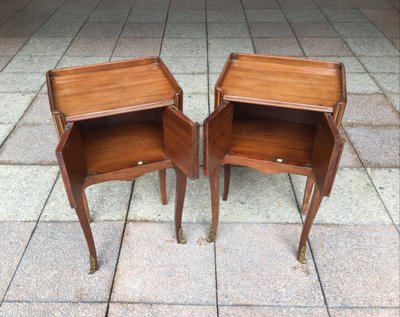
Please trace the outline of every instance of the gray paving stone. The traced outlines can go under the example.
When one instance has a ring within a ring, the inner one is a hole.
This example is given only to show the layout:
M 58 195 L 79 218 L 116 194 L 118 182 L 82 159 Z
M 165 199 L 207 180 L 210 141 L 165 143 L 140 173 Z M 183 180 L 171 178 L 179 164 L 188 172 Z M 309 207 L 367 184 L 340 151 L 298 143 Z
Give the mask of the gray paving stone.
M 45 203 L 58 174 L 58 168 L 54 167 L 32 166 L 4 165 L 0 165 L 0 191 L 2 199 L 0 201 L 0 221 L 36 221 Z
M 36 93 L 41 87 L 45 81 L 45 76 L 40 73 L 14 73 L 0 72 L 0 93 L 4 92 L 9 93 Z
M 399 50 L 395 47 L 393 45 L 388 39 L 384 38 L 347 38 L 346 41 L 348 45 L 357 56 L 399 56 Z
M 44 24 L 34 35 L 34 37 L 74 37 L 78 33 L 82 26 L 83 22 L 66 21 L 58 20 L 51 20 Z
M 358 127 L 347 127 L 346 131 L 355 149 L 366 167 L 400 167 L 399 152 L 399 127 L 366 127 L 360 126 Z
M 165 38 L 163 41 L 161 55 L 162 58 L 167 57 L 207 57 L 207 48 L 206 39 L 189 39 L 183 38 L 179 39 L 173 38 Z
M 28 38 L 24 37 L 0 37 L 0 55 L 3 56 L 12 56 L 18 52 L 25 43 L 26 42 Z
M 222 0 L 214 1 L 206 0 L 207 2 L 207 8 L 212 10 L 221 9 L 231 8 L 236 10 L 244 8 L 240 0 Z
M 245 12 L 242 10 L 207 10 L 207 22 L 230 22 L 234 21 L 237 22 L 246 22 Z
M 128 16 L 129 12 L 126 10 L 103 9 L 101 9 L 95 8 L 89 17 L 88 21 L 93 22 L 125 22 Z
M 209 74 L 220 74 L 223 68 L 227 61 L 227 58 L 225 57 L 210 57 L 208 60 L 208 68 Z
M 398 225 L 400 224 L 400 199 L 399 194 L 400 190 L 400 186 L 399 182 L 400 178 L 400 173 L 399 169 L 384 169 L 369 168 L 367 171 L 373 182 L 375 187 L 384 203 L 394 222 Z
M 98 38 L 117 38 L 121 32 L 124 26 L 124 22 L 86 22 L 82 28 L 77 35 L 77 37 Z
M 388 9 L 392 9 L 392 6 L 388 0 L 388 2 L 384 1 L 385 2 L 370 0 L 351 0 L 352 3 L 357 7 L 361 9 L 368 8 L 374 8 Z
M 400 18 L 399 13 L 392 9 L 381 9 L 377 8 L 379 9 L 361 9 L 362 13 L 366 15 L 371 21 L 376 22 L 399 22 Z
M 322 9 L 322 10 L 327 17 L 329 21 L 334 22 L 366 22 L 368 21 L 364 15 L 357 9 L 329 9 L 325 8 L 327 9 Z
M 281 55 L 298 56 L 303 56 L 303 52 L 296 39 L 294 38 L 253 38 L 255 49 L 257 54 Z
M 127 304 L 111 303 L 109 312 L 108 316 L 111 317 L 138 316 L 147 316 L 170 317 L 190 316 L 197 317 L 213 317 L 217 316 L 216 307 L 214 306 L 206 306 L 184 305 L 170 305 L 148 304 Z
M 207 118 L 209 114 L 208 99 L 208 94 L 184 94 L 184 101 L 183 106 L 184 104 L 183 110 L 186 115 L 194 121 L 198 122 L 199 124 L 203 124 L 203 121 Z
M 342 39 L 338 38 L 299 38 L 299 41 L 304 51 L 307 56 L 354 56 L 350 50 L 346 44 Z
M 35 224 L 34 222 L 0 222 L 0 261 L 2 264 L 0 267 L 0 298 L 3 298 L 6 291 L 23 253 L 28 242 Z M 0 316 L 2 316 L 2 308 L 0 308 Z
M 21 124 L 52 124 L 52 119 L 51 114 L 48 97 L 47 95 L 39 94 L 34 100 L 24 115 L 21 120 Z
M 155 22 L 146 23 L 140 22 L 135 22 L 133 23 L 126 23 L 123 30 L 121 34 L 121 37 L 134 37 L 143 38 L 158 37 L 162 37 L 164 32 L 164 27 L 165 23 Z
M 207 74 L 207 58 L 202 57 L 198 58 L 194 57 L 162 57 L 163 61 L 170 71 L 174 74 Z
M 359 57 L 360 60 L 368 71 L 372 73 L 399 73 L 400 71 L 400 61 L 399 57 Z
M 346 125 L 400 125 L 400 119 L 399 114 L 395 111 L 390 103 L 383 94 L 362 95 L 356 94 L 348 94 L 348 101 L 343 119 L 343 124 Z
M 335 30 L 329 23 L 319 22 L 292 22 L 291 25 L 297 37 L 336 37 L 340 35 L 335 31 Z
M 82 22 L 82 23 L 87 19 L 91 12 L 91 10 L 83 9 L 79 10 L 69 9 L 64 7 L 60 7 L 54 14 L 50 19 L 49 21 L 57 21 L 70 22 L 68 21 L 75 22 Z
M 343 139 L 344 138 L 345 139 L 345 143 L 341 159 L 339 164 L 339 168 L 355 167 L 359 168 L 363 166 L 355 151 L 351 143 L 348 139 L 344 134 L 343 130 L 341 128 L 340 132 Z
M 134 9 L 130 14 L 128 18 L 129 23 L 130 22 L 165 22 L 167 18 L 167 10 L 158 10 L 138 9 Z
M 86 65 L 100 63 L 108 62 L 109 57 L 95 57 L 75 56 L 64 56 L 59 62 L 57 66 L 57 68 L 62 68 L 76 66 Z
M 394 23 L 378 22 L 380 23 L 375 23 L 375 26 L 384 34 L 388 37 L 390 38 L 394 37 L 395 38 L 399 38 L 400 36 L 400 32 L 399 28 L 400 28 L 399 22 L 395 23 Z
M 341 308 L 330 308 L 330 315 L 333 317 L 395 317 L 399 316 L 399 309 L 397 308 Z
M 302 9 L 317 8 L 316 4 L 311 0 L 279 0 L 279 2 L 280 6 L 284 9 Z
M 189 22 L 191 23 L 206 22 L 206 12 L 203 10 L 177 10 L 173 9 L 168 11 L 168 23 L 173 22 Z
M 34 302 L 30 303 L 8 302 L 3 302 L 0 311 L 0 317 L 4 317 L 8 316 L 19 317 L 29 316 L 44 317 L 50 316 L 59 317 L 78 317 L 83 316 L 92 317 L 105 316 L 107 305 L 106 303 L 46 303 Z
M 58 143 L 57 138 L 56 131 L 53 125 L 18 125 L 2 147 L 0 151 L 0 163 L 37 164 L 56 164 L 55 149 Z
M 72 37 L 32 37 L 24 46 L 19 53 L 21 55 L 45 55 L 62 56 L 72 41 Z
M 242 1 L 244 9 L 263 9 L 274 8 L 278 8 L 280 7 L 277 1 L 275 0 L 244 0 Z
M 328 316 L 326 308 L 294 307 L 274 307 L 240 306 L 219 306 L 219 317 L 242 317 L 265 316 L 270 316 L 293 317 L 302 316 L 319 317 Z
M 162 40 L 161 38 L 120 38 L 115 48 L 113 55 L 118 56 L 128 56 L 133 57 L 154 56 L 159 56 L 160 48 Z
M 333 57 L 326 56 L 320 57 L 309 56 L 308 58 L 312 59 L 323 60 L 327 61 L 340 62 L 344 64 L 345 66 L 346 74 L 349 73 L 359 73 L 366 72 L 365 68 L 363 66 L 358 60 L 356 57 L 337 56 Z
M 0 93 L 0 123 L 6 123 L 13 124 L 17 122 L 29 106 L 36 94 L 28 93 Z
M 189 94 L 207 94 L 208 92 L 208 88 L 207 75 L 205 74 L 176 74 L 175 77 L 179 84 L 182 88 L 185 93 Z
M 317 9 L 285 9 L 284 12 L 289 22 L 327 22 L 327 21 L 321 10 Z
M 12 58 L 12 56 L 0 56 L 0 71 L 4 70 L 3 69 L 9 62 Z
M 22 23 L 18 21 L 14 21 L 10 20 L 0 26 L 0 37 L 29 37 L 33 35 L 37 29 L 41 26 L 42 22 L 30 22 Z
M 314 0 L 315 3 L 321 8 L 337 8 L 341 9 L 346 8 L 355 8 L 355 4 L 354 6 L 349 0 L 338 0 L 334 1 L 328 0 Z
M 133 10 L 137 9 L 150 8 L 160 10 L 167 10 L 168 8 L 168 3 L 170 2 L 163 0 L 138 0 L 134 3 L 134 7 Z
M 14 126 L 13 124 L 0 124 L 0 147 L 6 139 L 7 137 L 10 133 Z
M 208 44 L 209 52 L 209 56 L 214 57 L 223 57 L 227 58 L 231 52 L 253 53 L 254 51 L 252 42 L 250 38 L 221 38 L 219 39 L 209 39 Z
M 330 307 L 399 307 L 399 235 L 394 226 L 321 226 L 314 226 L 310 240 L 327 302 Z
M 307 265 L 300 264 L 296 258 L 296 251 L 301 227 L 297 225 L 289 225 L 257 224 L 221 224 L 216 242 L 216 261 L 218 288 L 218 304 L 223 305 L 258 305 L 291 306 L 323 306 L 323 298 L 314 264 L 311 257 Z
M 205 225 L 195 224 L 185 224 L 184 227 L 187 244 L 183 245 L 176 242 L 173 223 L 128 223 L 125 232 L 124 243 L 122 247 L 112 295 L 112 301 L 126 302 L 172 304 L 191 304 L 212 305 L 216 304 L 215 284 L 214 245 L 208 243 L 202 237 L 206 230 Z
M 251 22 L 253 23 L 249 23 L 249 26 L 252 37 L 276 37 L 280 38 L 289 37 L 294 37 L 294 34 L 289 24 L 288 23 L 276 22 Z
M 44 76 L 47 71 L 55 67 L 60 59 L 60 56 L 34 56 L 16 55 L 7 66 L 4 70 L 4 72 L 23 72 L 23 73 L 27 72 L 40 73 Z
M 322 203 L 315 220 L 315 223 L 332 224 L 390 224 L 391 221 L 373 185 L 364 169 L 339 169 L 335 181 L 332 192 L 330 197 L 325 197 Z M 297 199 L 301 206 L 302 203 L 306 177 L 295 175 L 291 175 L 291 177 Z
M 43 23 L 51 16 L 54 11 L 55 10 L 48 9 L 36 10 L 23 9 L 23 8 L 17 12 L 14 16 L 12 16 L 11 20 L 17 22 L 29 23 L 30 22 L 39 22 Z
M 206 24 L 204 23 L 181 23 L 175 22 L 177 23 L 167 23 L 165 31 L 165 38 L 206 38 Z
M 247 38 L 245 37 L 250 37 L 249 29 L 246 23 L 240 22 L 242 23 L 234 23 L 236 22 L 228 23 L 210 22 L 207 24 L 208 32 L 207 30 L 208 38 L 219 38 L 234 37 L 238 38 L 242 37 Z
M 205 8 L 205 1 L 191 0 L 172 0 L 171 3 L 170 8 L 173 9 L 196 10 L 204 10 Z
M 117 40 L 116 38 L 75 38 L 71 45 L 68 49 L 65 55 L 70 56 L 90 56 L 97 57 L 104 56 L 108 57 L 111 56 Z
M 346 74 L 346 81 L 347 89 L 348 93 L 362 94 L 369 93 L 367 94 L 379 93 L 381 92 L 380 88 L 379 88 L 369 74 L 365 73 L 350 73 Z
M 400 95 L 398 94 L 393 94 L 387 93 L 386 96 L 390 101 L 395 109 L 399 112 L 400 112 Z
M 400 73 L 393 74 L 373 73 L 372 76 L 385 93 L 392 93 L 399 94 L 400 92 Z
M 79 223 L 51 222 L 53 223 L 39 223 L 22 260 L 5 298 L 6 301 L 41 301 L 50 302 L 54 301 L 75 302 L 103 302 L 108 300 L 120 244 L 120 239 L 123 227 L 123 222 L 111 222 L 91 223 L 98 254 L 99 268 L 94 274 L 88 274 L 88 254 L 85 240 Z
M 132 182 L 115 181 L 105 183 L 97 184 L 86 189 L 86 194 L 89 206 L 92 221 L 124 221 L 127 212 L 132 186 Z M 55 186 L 47 202 L 41 217 L 41 221 L 78 221 L 75 210 L 71 209 L 66 195 L 64 186 L 61 177 L 57 181 Z
M 245 12 L 248 22 L 287 22 L 287 21 L 281 9 L 249 9 L 244 11 Z
M 368 22 L 354 22 L 356 23 L 348 22 L 343 23 L 334 23 L 333 25 L 342 37 L 347 38 L 352 38 L 356 37 L 363 38 L 369 38 L 382 37 L 384 36 L 372 23 Z

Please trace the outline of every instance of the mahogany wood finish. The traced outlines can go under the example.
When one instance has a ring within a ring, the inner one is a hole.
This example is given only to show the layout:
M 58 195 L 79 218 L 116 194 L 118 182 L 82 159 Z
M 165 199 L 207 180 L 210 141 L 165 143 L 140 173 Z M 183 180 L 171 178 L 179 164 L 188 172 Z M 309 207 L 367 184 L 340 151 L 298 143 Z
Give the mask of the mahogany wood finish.
M 204 121 L 204 174 L 210 177 L 212 212 L 212 223 L 208 241 L 214 241 L 217 232 L 219 204 L 219 176 L 221 166 L 225 169 L 223 200 L 228 198 L 231 165 L 236 165 L 250 167 L 266 173 L 292 173 L 306 176 L 307 180 L 302 211 L 308 214 L 304 224 L 299 246 L 298 257 L 301 262 L 305 261 L 306 243 L 311 227 L 323 197 L 330 194 L 342 152 L 344 142 L 338 131 L 346 104 L 346 83 L 344 66 L 340 63 L 261 55 L 231 53 L 215 87 L 215 111 Z
M 54 70 L 47 72 L 47 81 L 51 111 L 60 139 L 56 152 L 63 180 L 71 207 L 75 208 L 88 245 L 90 256 L 90 274 L 98 268 L 95 245 L 90 226 L 90 213 L 84 189 L 90 185 L 113 180 L 133 180 L 147 173 L 155 171 L 159 171 L 161 203 L 167 204 L 166 185 L 166 168 L 173 168 L 176 172 L 175 226 L 178 243 L 185 243 L 181 225 L 187 177 L 198 178 L 198 149 L 199 125 L 193 122 L 182 113 L 182 90 L 163 63 L 158 57 L 141 59 Z

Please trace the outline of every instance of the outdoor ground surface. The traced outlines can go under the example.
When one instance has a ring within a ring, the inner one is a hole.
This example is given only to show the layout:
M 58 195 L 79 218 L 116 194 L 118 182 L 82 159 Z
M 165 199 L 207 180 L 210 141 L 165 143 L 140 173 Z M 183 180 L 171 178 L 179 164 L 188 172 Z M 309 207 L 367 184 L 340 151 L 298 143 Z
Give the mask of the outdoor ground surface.
M 0 0 L 0 185 L 0 316 L 252 316 L 399 316 L 399 45 L 399 3 L 392 0 L 118 0 Z M 152 55 L 161 56 L 184 90 L 184 113 L 201 124 L 213 107 L 213 87 L 228 54 L 234 51 L 306 57 L 344 62 L 347 70 L 348 100 L 342 131 L 347 143 L 331 198 L 324 200 L 310 235 L 307 266 L 296 261 L 296 251 L 301 230 L 302 218 L 299 211 L 305 178 L 291 175 L 264 175 L 249 169 L 233 168 L 229 200 L 221 203 L 221 222 L 217 243 L 209 244 L 205 240 L 211 218 L 208 181 L 204 177 L 188 183 L 184 213 L 186 245 L 175 244 L 173 218 L 174 194 L 174 174 L 168 173 L 169 204 L 164 208 L 159 201 L 157 174 L 150 174 L 133 182 L 114 182 L 93 186 L 88 192 L 100 267 L 94 275 L 87 275 L 88 257 L 85 241 L 73 210 L 69 209 L 54 154 L 57 138 L 50 114 L 45 85 L 45 72 L 53 68 Z

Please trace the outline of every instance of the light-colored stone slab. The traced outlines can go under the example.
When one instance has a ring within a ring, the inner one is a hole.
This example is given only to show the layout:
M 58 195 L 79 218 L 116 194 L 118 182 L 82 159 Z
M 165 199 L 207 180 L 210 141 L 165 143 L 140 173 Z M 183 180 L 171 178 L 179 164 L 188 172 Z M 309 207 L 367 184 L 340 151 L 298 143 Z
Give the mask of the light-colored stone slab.
M 207 74 L 177 74 L 174 76 L 179 84 L 182 88 L 185 93 L 190 94 L 207 94 L 208 92 L 208 81 Z
M 0 93 L 0 123 L 16 123 L 21 117 L 32 101 L 36 94 L 28 93 Z
M 333 317 L 398 317 L 400 312 L 400 308 L 344 308 L 330 308 L 330 316 Z
M 123 221 L 126 215 L 132 186 L 132 182 L 116 181 L 93 185 L 86 189 L 86 194 L 89 206 L 92 221 L 106 221 L 115 220 Z M 51 194 L 41 217 L 41 221 L 78 221 L 75 210 L 70 208 L 63 183 L 60 176 Z
M 368 71 L 374 73 L 381 73 L 379 72 L 388 73 L 398 73 L 400 72 L 400 68 L 399 57 L 382 57 L 376 56 L 378 57 L 360 57 L 360 60 Z
M 235 20 L 230 23 L 210 22 L 207 25 L 207 32 L 208 38 L 219 38 L 234 37 L 239 38 L 241 37 L 246 38 L 250 37 L 249 29 L 247 23 L 243 22 L 237 23 Z
M 173 74 L 207 74 L 207 58 L 185 57 L 164 57 L 163 60 L 165 64 L 168 68 Z
M 177 23 L 184 22 L 197 23 L 202 22 L 206 22 L 206 12 L 203 10 L 169 10 L 168 15 L 168 23 L 175 22 L 173 23 L 179 22 Z
M 0 263 L 3 263 L 0 266 L 0 299 L 2 299 L 5 293 L 15 271 L 28 242 L 35 224 L 34 222 L 0 222 Z M 0 307 L 0 317 L 2 310 Z
M 207 57 L 207 48 L 206 39 L 198 39 L 176 38 L 165 38 L 162 43 L 161 58 L 168 57 Z
M 111 303 L 108 315 L 110 317 L 140 316 L 175 317 L 187 316 L 198 317 L 217 317 L 217 311 L 215 306 L 206 306 L 184 305 L 170 305 L 148 304 L 125 304 Z
M 67 56 L 76 56 L 97 57 L 110 57 L 114 50 L 117 39 L 115 38 L 86 38 L 80 37 L 82 38 L 75 38 L 69 47 L 66 53 Z
M 372 76 L 385 93 L 390 93 L 399 94 L 400 92 L 400 73 L 391 74 L 373 73 Z
M 388 39 L 384 38 L 346 38 L 347 43 L 354 53 L 358 56 L 399 56 L 399 51 Z
M 18 54 L 21 55 L 45 55 L 62 56 L 70 44 L 73 38 L 71 37 L 33 37 L 23 47 Z
M 100 57 L 70 56 L 64 56 L 60 61 L 57 66 L 57 68 L 60 68 L 78 66 L 85 65 L 94 64 L 107 62 L 109 58 L 107 57 Z
M 173 304 L 190 304 L 215 305 L 216 301 L 215 284 L 214 245 L 206 242 L 202 236 L 206 229 L 204 225 L 196 224 L 184 224 L 185 236 L 188 242 L 184 245 L 176 243 L 174 223 L 128 223 L 126 230 L 113 289 L 112 301 L 123 302 L 135 302 Z
M 233 52 L 250 53 L 254 52 L 253 46 L 251 38 L 221 38 L 217 39 L 215 38 L 213 39 L 209 39 L 208 44 L 209 56 L 214 57 L 221 57 L 228 58 L 229 54 Z
M 206 24 L 204 23 L 167 23 L 165 30 L 165 38 L 206 38 Z
M 38 73 L 14 73 L 0 72 L 0 92 L 11 93 L 35 93 L 40 90 L 41 87 L 45 81 L 45 75 Z
M 48 96 L 43 94 L 38 94 L 24 115 L 21 120 L 21 124 L 53 124 L 49 102 Z
M 16 55 L 11 61 L 4 70 L 4 72 L 33 72 L 40 73 L 44 76 L 47 71 L 55 67 L 61 56 L 36 56 Z
M 5 317 L 9 316 L 18 317 L 32 316 L 39 317 L 46 317 L 50 316 L 57 317 L 79 317 L 83 316 L 90 317 L 94 317 L 105 316 L 107 305 L 106 303 L 43 303 L 37 302 L 29 303 L 7 302 L 3 302 L 0 311 L 0 317 Z
M 44 301 L 49 302 L 53 301 L 74 302 L 103 302 L 108 300 L 119 249 L 123 226 L 123 222 L 104 222 L 91 224 L 98 253 L 99 269 L 93 274 L 88 274 L 89 260 L 86 242 L 79 223 L 51 222 L 53 223 L 39 223 L 22 260 L 5 298 L 6 301 Z
M 13 124 L 0 124 L 0 146 L 2 145 L 10 133 L 14 126 Z
M 365 94 L 380 93 L 381 91 L 369 74 L 365 73 L 349 73 L 346 75 L 346 79 L 347 89 L 348 93 L 363 94 Z
M 336 226 L 316 225 L 310 235 L 310 241 L 327 302 L 329 307 L 399 307 L 399 234 L 394 226 Z
M 184 94 L 183 111 L 190 119 L 197 122 L 202 125 L 204 120 L 208 117 L 209 113 L 208 98 L 208 94 Z
M 265 175 L 252 169 L 232 167 L 231 182 L 229 197 L 227 201 L 220 200 L 220 222 L 257 222 L 280 223 L 299 223 L 300 219 L 293 192 L 287 174 Z M 152 221 L 156 220 L 167 221 L 173 221 L 174 213 L 175 173 L 170 169 L 167 174 L 167 185 L 168 205 L 164 206 L 160 203 L 158 173 L 148 174 L 136 180 L 130 207 L 129 220 Z M 195 222 L 211 222 L 210 190 L 208 177 L 201 176 L 196 181 L 188 180 L 183 215 L 184 221 Z M 221 196 L 223 191 L 223 171 L 221 171 L 220 184 L 220 190 Z
M 249 306 L 219 306 L 219 317 L 246 317 L 265 316 L 296 317 L 300 316 L 319 317 L 328 317 L 327 308 L 317 308 L 289 307 L 271 307 Z
M 54 167 L 34 166 L 0 165 L 0 221 L 36 221 L 45 203 L 58 174 L 58 168 Z
M 399 197 L 400 189 L 400 169 L 384 169 L 368 168 L 367 171 L 371 178 L 383 202 L 391 216 L 396 225 L 400 225 L 400 195 Z
M 386 211 L 367 174 L 364 169 L 339 169 L 336 177 L 332 192 L 330 197 L 325 197 L 316 216 L 315 223 L 344 224 L 390 224 L 391 220 Z M 292 181 L 299 204 L 302 204 L 306 177 L 295 175 L 291 175 Z
M 324 306 L 324 301 L 312 257 L 309 257 L 308 264 L 304 265 L 297 261 L 296 255 L 301 226 L 297 225 L 248 224 L 221 224 L 216 242 L 216 256 L 218 291 L 218 304 L 223 305 L 268 305 L 291 306 Z

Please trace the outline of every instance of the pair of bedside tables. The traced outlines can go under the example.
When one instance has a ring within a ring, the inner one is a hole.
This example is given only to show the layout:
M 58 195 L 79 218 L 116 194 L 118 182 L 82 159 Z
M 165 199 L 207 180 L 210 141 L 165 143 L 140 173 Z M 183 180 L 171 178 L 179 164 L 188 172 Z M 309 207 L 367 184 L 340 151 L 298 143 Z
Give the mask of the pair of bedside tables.
M 84 188 L 94 184 L 114 180 L 132 180 L 152 171 L 159 171 L 161 203 L 166 204 L 166 168 L 174 168 L 176 173 L 175 214 L 175 229 L 178 243 L 185 243 L 181 222 L 185 195 L 187 178 L 197 178 L 199 171 L 199 125 L 183 114 L 182 90 L 160 58 L 151 57 L 124 61 L 54 70 L 47 72 L 47 81 L 50 106 L 59 137 L 56 153 L 65 187 L 70 204 L 76 211 L 88 245 L 90 256 L 90 273 L 94 273 L 98 266 L 95 244 L 90 226 L 90 214 Z M 330 194 L 343 146 L 343 141 L 338 131 L 346 102 L 345 75 L 343 64 L 337 63 L 247 54 L 231 54 L 216 84 L 215 93 L 215 110 L 204 122 L 204 174 L 210 177 L 212 209 L 212 223 L 208 238 L 210 242 L 215 241 L 218 225 L 219 201 L 219 172 L 224 166 L 224 185 L 223 200 L 228 198 L 231 165 L 250 167 L 266 173 L 292 173 L 308 176 L 302 211 L 308 213 L 300 240 L 298 258 L 301 262 L 305 261 L 306 243 L 310 229 L 323 197 Z

